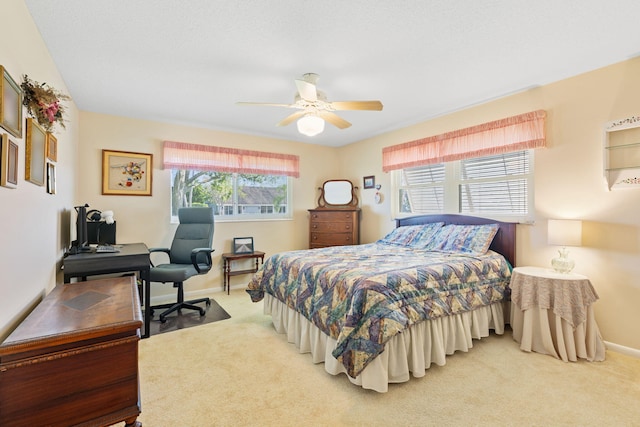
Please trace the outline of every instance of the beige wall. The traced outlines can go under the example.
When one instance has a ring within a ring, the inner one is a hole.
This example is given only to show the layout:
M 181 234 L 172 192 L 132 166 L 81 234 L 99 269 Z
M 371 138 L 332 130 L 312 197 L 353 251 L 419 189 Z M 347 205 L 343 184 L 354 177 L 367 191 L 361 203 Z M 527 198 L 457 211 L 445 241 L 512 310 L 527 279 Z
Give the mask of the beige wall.
M 255 249 L 271 254 L 281 251 L 308 247 L 308 209 L 315 207 L 318 194 L 316 190 L 324 180 L 334 178 L 338 172 L 338 153 L 334 148 L 302 143 L 269 139 L 210 130 L 92 113 L 82 112 L 80 116 L 81 124 L 79 155 L 82 159 L 78 169 L 81 179 L 77 200 L 82 203 L 88 203 L 93 209 L 114 211 L 117 227 L 117 238 L 119 243 L 144 242 L 150 247 L 166 247 L 170 245 L 176 225 L 170 223 L 170 171 L 162 168 L 162 141 L 166 140 L 299 155 L 300 159 L 300 178 L 293 180 L 293 220 L 226 222 L 217 220 L 214 236 L 214 268 L 208 275 L 191 278 L 185 291 L 193 294 L 199 292 L 208 293 L 222 289 L 221 266 L 221 253 L 230 251 L 233 237 L 253 236 Z M 151 153 L 153 157 L 152 197 L 101 195 L 102 149 Z M 175 298 L 175 292 L 170 285 L 153 285 L 152 299 L 156 300 L 165 294 Z M 240 286 L 248 280 L 249 276 L 232 277 L 232 286 Z
M 59 267 L 64 249 L 69 242 L 69 224 L 72 206 L 87 202 L 95 209 L 114 210 L 118 224 L 118 238 L 122 241 L 142 241 L 151 246 L 164 246 L 170 242 L 174 226 L 169 223 L 169 173 L 161 168 L 161 140 L 168 139 L 189 142 L 297 154 L 301 161 L 301 177 L 294 182 L 294 219 L 290 221 L 217 223 L 215 237 L 215 261 L 219 266 L 220 253 L 229 250 L 232 237 L 251 235 L 255 238 L 257 248 L 269 253 L 307 247 L 307 209 L 316 206 L 317 187 L 326 179 L 347 178 L 362 188 L 362 176 L 374 175 L 384 197 L 381 204 L 374 204 L 375 190 L 360 189 L 363 243 L 374 241 L 393 227 L 389 204 L 389 174 L 382 173 L 381 162 L 382 147 L 538 109 L 545 109 L 548 114 L 548 148 L 537 150 L 535 159 L 536 219 L 533 225 L 518 225 L 518 265 L 548 265 L 556 250 L 545 243 L 547 218 L 580 218 L 584 220 L 584 246 L 572 250 L 577 272 L 588 275 L 601 297 L 594 307 L 605 340 L 640 351 L 640 338 L 635 326 L 640 323 L 640 234 L 640 190 L 607 191 L 602 174 L 602 127 L 605 122 L 640 114 L 640 59 L 636 58 L 619 64 L 431 120 L 338 149 L 85 112 L 79 113 L 71 102 L 67 130 L 58 132 L 58 195 L 47 195 L 43 188 L 24 181 L 24 140 L 20 138 L 20 183 L 16 190 L 0 188 L 0 236 L 0 264 L 3 274 L 0 284 L 0 338 L 7 334 L 45 293 L 62 280 Z M 64 91 L 64 83 L 51 60 L 22 0 L 4 0 L 2 11 L 10 17 L 0 29 L 0 51 L 3 64 L 17 80 L 25 73 L 37 81 L 45 81 Z M 154 154 L 153 197 L 101 196 L 101 153 L 102 149 L 144 152 Z M 221 290 L 220 268 L 206 276 L 192 281 L 189 288 L 201 293 Z M 156 295 L 173 294 L 172 288 L 153 288 Z M 234 285 L 241 285 L 247 278 L 234 278 Z
M 350 165 L 357 176 L 376 174 L 376 182 L 382 185 L 381 192 L 388 196 L 389 176 L 381 171 L 381 149 L 387 146 L 470 126 L 538 109 L 547 110 L 547 148 L 535 151 L 535 224 L 518 226 L 517 264 L 521 266 L 528 265 L 549 266 L 551 258 L 556 257 L 556 248 L 546 244 L 547 220 L 551 218 L 572 218 L 584 220 L 583 247 L 570 249 L 576 263 L 575 272 L 589 276 L 601 299 L 595 304 L 596 317 L 605 341 L 640 350 L 640 336 L 637 332 L 640 317 L 640 189 L 608 191 L 603 176 L 603 125 L 607 122 L 640 114 L 640 57 L 628 61 L 431 120 L 342 148 L 340 152 L 343 159 L 360 159 Z M 364 223 L 363 241 L 373 241 L 391 228 L 387 196 L 383 205 L 373 205 L 373 190 L 364 190 L 363 198 Z
M 59 267 L 63 252 L 68 242 L 70 209 L 74 206 L 74 181 L 76 168 L 78 137 L 78 112 L 73 102 L 67 102 L 68 122 L 65 130 L 55 132 L 58 142 L 58 159 L 56 163 L 58 195 L 47 195 L 45 186 L 38 186 L 24 180 L 25 166 L 25 131 L 23 123 L 22 138 L 11 138 L 19 146 L 18 185 L 16 189 L 0 188 L 0 295 L 0 342 L 35 305 L 45 293 L 52 289 L 61 277 Z M 59 74 L 22 0 L 2 0 L 1 13 L 3 18 L 0 27 L 0 62 L 18 84 L 22 82 L 22 75 L 26 74 L 34 80 L 47 83 L 59 90 L 68 93 L 63 80 Z

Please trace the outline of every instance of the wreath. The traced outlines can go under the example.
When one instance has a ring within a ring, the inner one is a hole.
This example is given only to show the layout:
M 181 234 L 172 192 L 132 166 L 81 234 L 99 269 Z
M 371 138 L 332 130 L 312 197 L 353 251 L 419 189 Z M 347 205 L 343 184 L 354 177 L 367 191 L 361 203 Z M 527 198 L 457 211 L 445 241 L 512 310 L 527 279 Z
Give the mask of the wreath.
M 23 105 L 27 107 L 27 111 L 29 115 L 36 119 L 39 124 L 50 133 L 56 124 L 58 124 L 65 129 L 64 117 L 65 111 L 65 106 L 60 102 L 71 98 L 45 83 L 39 83 L 28 78 L 25 74 L 21 86 L 24 94 Z

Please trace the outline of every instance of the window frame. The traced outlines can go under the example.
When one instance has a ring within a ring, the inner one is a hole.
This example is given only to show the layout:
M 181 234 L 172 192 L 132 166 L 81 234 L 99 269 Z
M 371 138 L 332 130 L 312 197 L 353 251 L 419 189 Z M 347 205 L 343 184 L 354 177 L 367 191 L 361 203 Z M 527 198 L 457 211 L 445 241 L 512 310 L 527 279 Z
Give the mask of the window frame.
M 218 172 L 219 173 L 229 173 L 232 177 L 232 196 L 231 194 L 232 205 L 226 204 L 219 205 L 220 209 L 224 211 L 232 210 L 235 213 L 231 215 L 221 215 L 216 212 L 216 222 L 256 222 L 289 220 L 293 220 L 293 177 L 284 175 L 253 173 L 249 175 L 255 175 L 276 176 L 285 178 L 287 187 L 287 210 L 284 214 L 280 213 L 274 214 L 238 214 L 238 176 L 243 174 L 236 172 Z M 174 179 L 170 179 L 170 195 L 169 202 L 171 207 L 173 194 L 172 188 Z M 178 215 L 172 215 L 172 222 L 178 222 Z M 255 205 L 262 211 L 265 205 Z M 173 177 L 174 171 L 179 169 L 171 168 L 171 176 Z M 210 170 L 207 172 L 216 172 Z M 248 205 L 239 205 L 243 207 Z M 275 211 L 275 207 L 272 209 Z
M 534 187 L 534 174 L 535 154 L 533 149 L 521 150 L 528 153 L 528 173 L 518 175 L 508 176 L 514 179 L 526 179 L 527 185 L 527 212 L 523 214 L 509 214 L 494 212 L 461 212 L 461 186 L 471 182 L 478 183 L 482 181 L 489 182 L 499 179 L 478 180 L 468 181 L 461 178 L 463 160 L 456 160 L 437 164 L 444 165 L 445 171 L 443 185 L 443 209 L 439 212 L 416 212 L 412 213 L 400 212 L 400 191 L 407 187 L 401 185 L 403 169 L 391 170 L 391 189 L 390 206 L 392 218 L 401 218 L 425 214 L 457 214 L 473 216 L 480 216 L 506 222 L 531 223 L 535 218 Z M 427 183 L 424 188 L 439 186 L 439 183 Z M 414 169 L 422 167 L 418 166 L 406 169 Z

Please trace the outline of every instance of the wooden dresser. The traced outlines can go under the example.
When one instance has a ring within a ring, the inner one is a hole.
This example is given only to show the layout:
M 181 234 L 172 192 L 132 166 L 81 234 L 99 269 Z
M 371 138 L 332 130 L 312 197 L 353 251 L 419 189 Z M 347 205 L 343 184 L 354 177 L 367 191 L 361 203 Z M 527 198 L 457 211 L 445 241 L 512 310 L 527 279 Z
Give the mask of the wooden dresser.
M 309 247 L 312 249 L 331 246 L 350 245 L 358 245 L 360 240 L 359 233 L 360 208 L 326 208 L 310 209 Z
M 0 425 L 5 427 L 16 426 L 106 426 L 124 421 L 127 426 L 141 426 L 137 420 L 140 410 L 138 369 L 138 344 L 142 319 L 138 294 L 134 276 L 59 285 L 48 295 L 0 346 Z

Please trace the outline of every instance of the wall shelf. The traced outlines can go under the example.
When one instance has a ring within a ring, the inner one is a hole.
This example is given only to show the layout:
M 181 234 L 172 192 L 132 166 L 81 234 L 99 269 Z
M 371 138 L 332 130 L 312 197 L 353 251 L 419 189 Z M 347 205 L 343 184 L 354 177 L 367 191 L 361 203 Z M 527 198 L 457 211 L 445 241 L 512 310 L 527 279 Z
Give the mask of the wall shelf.
M 606 124 L 604 128 L 604 175 L 608 190 L 628 188 L 640 188 L 640 117 L 634 116 L 625 119 L 613 121 Z

